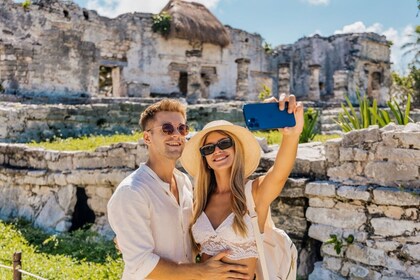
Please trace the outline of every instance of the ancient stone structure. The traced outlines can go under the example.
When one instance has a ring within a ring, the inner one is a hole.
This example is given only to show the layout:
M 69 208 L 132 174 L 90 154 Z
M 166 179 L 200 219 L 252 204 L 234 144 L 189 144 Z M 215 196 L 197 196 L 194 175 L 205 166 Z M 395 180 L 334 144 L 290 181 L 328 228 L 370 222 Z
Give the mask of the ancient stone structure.
M 362 95 L 366 94 L 372 98 L 377 98 L 378 103 L 384 105 L 389 96 L 389 88 L 391 84 L 390 69 L 390 50 L 385 37 L 374 33 L 362 33 L 358 34 L 343 34 L 327 37 L 315 36 L 298 40 L 295 44 L 291 45 L 278 47 L 275 52 L 274 59 L 281 69 L 289 64 L 289 71 L 292 78 L 290 82 L 290 92 L 302 98 L 308 97 L 314 100 L 317 96 L 315 81 L 317 81 L 321 101 L 337 98 L 342 99 L 340 95 L 344 93 L 349 95 L 352 102 L 357 103 L 356 96 L 357 89 Z M 342 92 L 335 93 L 337 85 Z
M 317 143 L 301 144 L 291 178 L 279 197 L 272 205 L 275 222 L 289 233 L 299 249 L 299 275 L 310 275 L 309 279 L 420 279 L 419 233 L 420 225 L 420 173 L 420 123 L 413 123 L 406 126 L 389 125 L 381 129 L 374 127 L 345 134 L 343 138 L 331 140 L 325 144 Z M 105 235 L 112 236 L 106 217 L 106 204 L 119 182 L 145 160 L 147 153 L 145 145 L 140 143 L 124 143 L 99 148 L 93 152 L 60 152 L 29 148 L 25 145 L 11 144 L 0 144 L 0 218 L 23 217 L 32 221 L 38 226 L 48 230 L 60 232 L 78 228 L 87 223 L 93 223 L 93 228 Z M 272 165 L 276 152 L 276 146 L 265 147 L 265 153 L 256 172 L 264 172 Z M 341 242 L 339 254 L 334 248 L 335 244 L 326 244 L 332 234 Z
M 262 50 L 262 37 L 229 27 L 221 27 L 226 33 L 231 44 L 211 42 L 182 39 L 172 36 L 166 37 L 152 31 L 152 14 L 137 13 L 122 15 L 114 19 L 103 18 L 95 12 L 80 8 L 76 4 L 57 1 L 37 1 L 26 9 L 10 0 L 0 2 L 0 29 L 2 36 L 0 43 L 0 82 L 6 93 L 16 93 L 35 97 L 45 95 L 70 97 L 89 96 L 141 96 L 146 97 L 148 92 L 154 95 L 162 95 L 177 94 L 213 98 L 217 97 L 234 98 L 236 94 L 237 69 L 235 60 L 245 56 L 250 61 L 249 69 L 256 72 L 267 71 L 269 62 L 268 57 Z M 248 99 L 256 99 L 258 82 L 250 82 Z M 110 80 L 110 90 L 103 90 L 99 82 L 100 77 Z M 187 9 L 197 9 L 198 16 L 207 15 L 199 5 Z
M 0 43 L 0 92 L 29 97 L 34 100 L 47 96 L 60 102 L 67 98 L 109 97 L 143 97 L 167 95 L 183 96 L 193 103 L 200 98 L 215 98 L 256 100 L 263 85 L 268 86 L 273 93 L 284 92 L 318 101 L 339 98 L 342 93 L 335 95 L 334 76 L 337 71 L 348 71 L 347 79 L 340 79 L 340 90 L 349 94 L 354 102 L 356 90 L 378 99 L 381 105 L 387 99 L 390 82 L 390 51 L 385 37 L 373 33 L 336 35 L 329 37 L 315 36 L 301 39 L 292 45 L 279 46 L 272 52 L 266 52 L 262 46 L 263 40 L 261 36 L 223 25 L 203 6 L 195 3 L 172 1 L 163 9 L 173 16 L 171 33 L 166 36 L 152 31 L 152 14 L 138 13 L 122 15 L 114 19 L 99 16 L 96 12 L 83 9 L 72 2 L 39 0 L 26 8 L 12 0 L 5 0 L 0 3 L 0 29 L 2 36 Z M 184 17 L 194 28 L 188 29 L 180 22 L 179 17 Z M 316 69 L 310 65 L 319 65 Z

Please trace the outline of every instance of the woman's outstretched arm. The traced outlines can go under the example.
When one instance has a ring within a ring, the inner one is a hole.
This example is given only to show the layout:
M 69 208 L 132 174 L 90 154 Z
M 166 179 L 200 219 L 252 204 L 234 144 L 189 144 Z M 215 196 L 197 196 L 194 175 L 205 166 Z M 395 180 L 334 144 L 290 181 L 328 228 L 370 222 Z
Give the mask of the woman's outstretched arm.
M 283 136 L 274 164 L 267 172 L 265 175 L 261 176 L 254 181 L 253 188 L 253 194 L 256 206 L 256 211 L 259 217 L 260 227 L 264 225 L 269 205 L 281 192 L 292 170 L 295 161 L 299 142 L 299 138 L 303 128 L 304 121 L 303 112 L 304 110 L 301 102 L 296 102 L 296 99 L 294 95 L 287 96 L 283 93 L 278 101 L 274 98 L 269 99 L 264 102 L 279 102 L 279 107 L 282 111 L 285 107 L 285 102 L 289 102 L 288 107 L 288 111 L 289 113 L 293 112 L 296 120 L 296 126 L 280 129 Z

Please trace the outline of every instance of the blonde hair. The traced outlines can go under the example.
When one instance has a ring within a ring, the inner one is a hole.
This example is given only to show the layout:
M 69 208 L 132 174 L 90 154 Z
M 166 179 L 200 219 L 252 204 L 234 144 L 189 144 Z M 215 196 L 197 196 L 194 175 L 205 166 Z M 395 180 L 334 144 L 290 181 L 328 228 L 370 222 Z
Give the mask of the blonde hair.
M 179 102 L 178 100 L 165 98 L 160 101 L 153 104 L 149 106 L 142 112 L 140 116 L 139 123 L 143 131 L 145 131 L 147 125 L 150 121 L 154 119 L 156 113 L 161 112 L 180 112 L 183 117 L 186 121 L 186 106 Z
M 235 149 L 235 154 L 230 177 L 230 184 L 232 195 L 231 203 L 232 211 L 235 215 L 233 224 L 232 226 L 235 233 L 245 236 L 248 234 L 246 225 L 244 221 L 243 217 L 247 212 L 246 199 L 244 187 L 245 183 L 244 158 L 244 152 L 241 144 L 236 136 L 228 132 L 221 130 L 217 130 L 208 133 L 204 136 L 201 145 L 203 145 L 209 134 L 213 132 L 217 132 L 227 136 L 233 140 Z M 191 225 L 195 224 L 198 218 L 205 209 L 207 205 L 209 196 L 216 190 L 216 181 L 213 169 L 209 169 L 205 158 L 203 156 L 199 165 L 199 169 L 195 180 L 193 214 Z M 192 235 L 191 228 L 190 226 L 191 239 L 193 242 L 193 248 L 197 254 L 199 249 Z

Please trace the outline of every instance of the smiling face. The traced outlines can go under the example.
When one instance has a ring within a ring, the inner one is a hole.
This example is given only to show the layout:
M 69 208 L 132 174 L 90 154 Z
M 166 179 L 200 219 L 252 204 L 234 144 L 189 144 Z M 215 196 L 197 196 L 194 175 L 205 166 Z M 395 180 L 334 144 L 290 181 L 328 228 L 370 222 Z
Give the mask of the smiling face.
M 205 156 L 208 166 L 216 172 L 219 171 L 226 170 L 230 171 L 233 165 L 235 153 L 234 145 L 231 147 L 223 150 L 216 146 L 214 153 L 209 155 Z M 215 131 L 208 134 L 203 144 L 203 145 L 214 144 L 218 143 L 220 140 L 228 138 L 228 136 L 219 132 Z
M 150 121 L 147 126 L 148 126 L 144 134 L 144 143 L 148 146 L 149 152 L 150 157 L 155 157 L 165 159 L 177 160 L 181 155 L 185 145 L 185 136 L 182 136 L 177 129 L 180 124 L 185 124 L 185 119 L 180 112 L 173 112 L 163 111 L 156 113 L 153 121 Z M 161 126 L 166 123 L 171 123 L 175 129 L 172 135 L 165 134 L 162 130 Z

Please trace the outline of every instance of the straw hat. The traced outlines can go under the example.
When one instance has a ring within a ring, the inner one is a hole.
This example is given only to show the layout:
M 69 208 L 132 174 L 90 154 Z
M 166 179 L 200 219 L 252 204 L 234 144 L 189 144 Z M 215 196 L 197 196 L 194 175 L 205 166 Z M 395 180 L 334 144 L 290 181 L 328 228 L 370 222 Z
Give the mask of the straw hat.
M 209 123 L 199 132 L 194 135 L 186 144 L 182 155 L 180 159 L 182 165 L 189 174 L 194 177 L 197 175 L 200 162 L 202 157 L 199 150 L 203 143 L 204 136 L 211 131 L 222 130 L 232 134 L 236 136 L 243 148 L 244 154 L 245 177 L 250 176 L 256 169 L 258 167 L 261 155 L 261 149 L 259 144 L 254 135 L 247 129 L 243 127 L 235 125 L 227 121 L 221 120 L 217 120 Z

